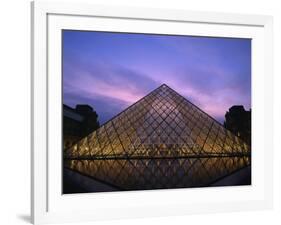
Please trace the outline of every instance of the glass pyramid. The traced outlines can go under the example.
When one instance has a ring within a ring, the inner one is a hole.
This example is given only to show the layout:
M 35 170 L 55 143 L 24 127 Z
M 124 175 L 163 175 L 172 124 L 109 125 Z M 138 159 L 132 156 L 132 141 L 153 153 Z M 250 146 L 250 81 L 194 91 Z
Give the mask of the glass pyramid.
M 163 84 L 134 104 L 126 109 L 95 131 L 64 152 L 65 166 L 72 169 L 115 186 L 122 190 L 126 190 L 204 186 L 208 185 L 225 176 L 249 165 L 251 152 L 250 146 L 226 129 L 214 119 L 169 87 Z

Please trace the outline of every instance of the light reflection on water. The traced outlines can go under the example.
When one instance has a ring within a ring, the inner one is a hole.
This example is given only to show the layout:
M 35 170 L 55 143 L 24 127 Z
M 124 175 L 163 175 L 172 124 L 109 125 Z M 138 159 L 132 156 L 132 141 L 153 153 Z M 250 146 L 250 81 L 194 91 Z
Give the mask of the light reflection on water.
M 208 186 L 221 178 L 249 165 L 250 165 L 250 157 L 222 157 L 200 158 L 151 159 L 114 159 L 92 160 L 65 160 L 65 165 L 66 167 L 118 187 L 123 190 L 138 190 L 166 188 L 200 187 L 204 186 Z

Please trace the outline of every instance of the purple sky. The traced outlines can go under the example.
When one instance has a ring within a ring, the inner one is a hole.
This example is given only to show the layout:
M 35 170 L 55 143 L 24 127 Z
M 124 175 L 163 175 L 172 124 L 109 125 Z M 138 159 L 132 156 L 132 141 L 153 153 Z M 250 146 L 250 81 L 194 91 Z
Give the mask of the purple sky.
M 165 83 L 223 124 L 225 112 L 233 105 L 243 105 L 248 110 L 251 106 L 251 39 L 219 38 L 137 34 L 113 33 L 105 32 L 63 31 L 63 103 L 73 107 L 77 104 L 89 104 L 97 111 L 101 125 L 105 122 L 162 84 Z

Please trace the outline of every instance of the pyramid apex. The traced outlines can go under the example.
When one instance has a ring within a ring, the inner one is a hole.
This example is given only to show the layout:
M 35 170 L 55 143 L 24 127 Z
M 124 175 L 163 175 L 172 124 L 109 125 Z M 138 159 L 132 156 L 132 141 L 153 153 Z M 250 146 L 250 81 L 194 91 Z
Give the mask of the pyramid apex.
M 159 88 L 168 88 L 166 87 L 170 88 L 167 84 L 164 83 L 160 85 Z

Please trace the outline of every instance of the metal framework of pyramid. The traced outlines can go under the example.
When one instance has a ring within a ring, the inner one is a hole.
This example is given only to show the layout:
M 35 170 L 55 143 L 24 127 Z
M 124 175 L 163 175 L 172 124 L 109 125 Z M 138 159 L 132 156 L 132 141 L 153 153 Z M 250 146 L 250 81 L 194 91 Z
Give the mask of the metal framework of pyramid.
M 171 188 L 202 187 L 213 185 L 217 181 L 244 168 L 248 168 L 251 163 L 251 149 L 248 145 L 221 125 L 215 120 L 169 87 L 164 84 L 119 114 L 95 131 L 64 152 L 64 168 L 77 172 L 109 186 L 117 190 L 141 190 Z M 88 189 L 96 192 L 95 185 L 89 186 L 88 181 L 84 181 Z M 79 178 L 79 185 L 84 182 Z
M 156 158 L 195 157 L 250 156 L 250 147 L 243 141 L 225 128 L 214 119 L 166 85 L 163 84 L 134 104 L 120 113 L 112 119 L 95 131 L 64 152 L 64 158 L 71 159 L 135 159 Z

